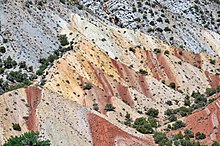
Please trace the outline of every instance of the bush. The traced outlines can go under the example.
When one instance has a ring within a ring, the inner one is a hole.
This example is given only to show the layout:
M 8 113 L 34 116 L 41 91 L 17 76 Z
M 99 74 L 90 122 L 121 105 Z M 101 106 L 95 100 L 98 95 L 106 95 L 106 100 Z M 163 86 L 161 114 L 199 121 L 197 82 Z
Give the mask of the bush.
M 152 127 L 157 128 L 159 126 L 159 122 L 154 118 L 153 117 L 149 117 L 148 120 L 148 121 L 151 126 Z
M 177 120 L 177 117 L 174 115 L 170 115 L 168 118 L 169 122 L 172 122 Z
M 216 141 L 215 140 L 211 146 L 220 146 L 220 144 Z
M 153 133 L 153 129 L 151 124 L 147 121 L 146 122 L 146 118 L 142 117 L 140 118 L 135 119 L 133 127 L 137 129 L 136 130 L 144 134 L 152 134 Z
M 5 70 L 5 69 L 0 67 L 0 74 L 3 74 Z
M 175 112 L 178 113 L 183 117 L 188 115 L 192 113 L 192 110 L 189 106 L 189 108 L 182 106 L 184 107 L 181 107 L 177 109 L 175 109 Z
M 157 53 L 155 54 L 160 53 L 161 53 L 161 50 L 157 48 L 155 50 L 154 48 L 154 53 Z
M 194 134 L 191 130 L 187 129 L 184 131 L 185 137 L 189 138 L 187 139 L 194 138 Z
M 148 76 L 148 72 L 142 69 L 141 70 L 140 68 L 139 73 L 146 76 L 147 74 Z
M 210 63 L 214 65 L 216 64 L 216 60 L 212 59 L 210 59 Z
M 109 111 L 115 111 L 115 107 L 111 104 L 106 104 L 105 106 L 105 110 L 106 112 Z
M 217 92 L 216 89 L 212 88 L 207 88 L 205 93 L 207 96 L 211 96 Z
M 69 44 L 68 39 L 66 35 L 60 35 L 59 38 L 59 40 L 62 46 L 65 46 Z
M 97 111 L 99 111 L 99 107 L 97 103 L 94 103 L 93 105 L 93 109 Z
M 16 82 L 14 81 L 19 82 L 23 82 L 27 80 L 28 75 L 26 73 L 22 73 L 21 70 L 19 71 L 12 71 L 8 74 L 6 78 L 10 81 L 12 82 Z
M 165 142 L 169 140 L 168 139 L 165 133 L 161 132 L 155 132 L 153 136 L 155 143 L 157 143 L 157 144 L 161 142 Z
M 201 132 L 197 132 L 195 136 L 196 140 L 201 140 L 206 138 L 206 135 L 205 134 Z
M 186 106 L 190 106 L 191 101 L 190 103 L 190 97 L 187 95 L 184 100 L 184 105 Z
M 185 123 L 179 120 L 177 121 L 173 124 L 172 125 L 172 130 L 176 130 L 180 128 L 185 127 Z
M 157 109 L 151 108 L 145 113 L 148 115 L 152 117 L 157 117 L 159 113 L 159 110 Z
M 125 121 L 124 124 L 128 126 L 131 126 L 132 119 L 129 113 L 127 112 L 125 117 Z
M 5 47 L 4 46 L 0 46 L 0 51 L 1 53 L 5 53 L 6 51 Z
M 86 83 L 83 89 L 86 90 L 90 90 L 92 88 L 92 84 L 87 82 Z
M 199 92 L 198 91 L 196 92 L 193 91 L 192 95 L 191 95 L 194 99 L 194 104 L 192 106 L 193 109 L 196 109 L 201 108 L 207 105 L 207 99 L 206 99 L 204 94 L 202 94 Z
M 129 50 L 130 51 L 134 53 L 136 52 L 134 48 L 130 47 Z
M 14 61 L 10 56 L 5 60 L 4 61 L 4 67 L 8 69 L 13 68 L 11 67 L 16 67 L 17 64 L 16 61 Z
M 170 54 L 169 50 L 165 50 L 164 55 L 169 55 Z
M 19 67 L 20 69 L 23 68 L 27 68 L 26 63 L 27 62 L 23 61 L 19 63 Z
M 12 123 L 13 127 L 13 129 L 17 131 L 21 131 L 21 129 L 20 125 L 16 123 Z
M 9 138 L 9 140 L 2 146 L 50 146 L 50 141 L 48 140 L 39 140 L 40 136 L 39 138 L 39 133 L 37 132 L 28 132 L 21 135 L 22 136 L 17 136 Z
M 169 85 L 169 87 L 175 90 L 176 86 L 174 82 L 171 82 Z

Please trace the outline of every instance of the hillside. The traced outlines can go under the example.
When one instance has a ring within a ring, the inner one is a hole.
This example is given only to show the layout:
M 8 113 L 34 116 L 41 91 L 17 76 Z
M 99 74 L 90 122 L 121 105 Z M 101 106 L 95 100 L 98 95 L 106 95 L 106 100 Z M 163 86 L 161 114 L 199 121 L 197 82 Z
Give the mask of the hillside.
M 1 116 L 0 129 L 0 144 L 3 145 L 10 137 L 30 131 L 39 131 L 41 139 L 49 139 L 52 145 L 80 145 L 84 146 L 91 145 L 97 146 L 130 145 L 183 145 L 187 143 L 193 145 L 212 145 L 214 141 L 220 143 L 219 132 L 219 124 L 220 66 L 220 43 L 218 14 L 220 5 L 209 1 L 154 1 L 148 2 L 142 1 L 118 1 L 114 0 L 104 1 L 62 1 L 58 0 L 50 1 L 39 0 L 35 1 L 11 1 L 1 1 L 1 31 L 0 40 L 1 44 L 0 87 L 0 112 Z M 162 22 L 157 22 L 152 26 L 162 28 L 163 32 L 148 32 L 147 29 L 151 29 L 150 21 L 157 21 L 159 15 L 163 17 Z M 187 137 L 186 130 L 193 132 L 193 137 Z M 181 24 L 166 32 L 166 28 L 174 25 Z M 165 19 L 169 18 L 169 22 L 166 26 Z M 202 17 L 207 24 L 203 23 Z M 212 14 L 213 18 L 207 16 Z

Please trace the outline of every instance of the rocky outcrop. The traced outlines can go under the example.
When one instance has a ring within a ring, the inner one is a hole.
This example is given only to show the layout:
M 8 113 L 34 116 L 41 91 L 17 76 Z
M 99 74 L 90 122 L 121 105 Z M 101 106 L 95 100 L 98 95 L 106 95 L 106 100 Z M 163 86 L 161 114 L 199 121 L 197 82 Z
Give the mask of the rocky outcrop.
M 90 114 L 88 115 L 93 141 L 93 145 L 95 146 L 106 145 L 104 146 L 123 145 L 131 145 L 136 146 L 143 145 L 154 146 L 155 144 L 152 138 L 145 138 L 147 139 L 142 138 L 138 138 L 130 135 L 126 133 L 117 127 L 110 123 L 106 120 L 94 114 Z

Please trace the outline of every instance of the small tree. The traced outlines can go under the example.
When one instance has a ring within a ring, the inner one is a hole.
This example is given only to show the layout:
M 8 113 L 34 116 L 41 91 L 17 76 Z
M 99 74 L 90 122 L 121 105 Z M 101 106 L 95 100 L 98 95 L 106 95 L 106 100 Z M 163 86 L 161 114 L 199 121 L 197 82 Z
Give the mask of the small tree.
M 189 139 L 194 137 L 194 134 L 191 130 L 187 129 L 184 131 L 185 137 Z
M 1 53 L 5 53 L 6 51 L 5 47 L 4 46 L 0 46 L 0 51 Z
M 92 88 L 92 84 L 87 82 L 86 83 L 84 87 L 84 90 L 90 90 Z
M 19 124 L 17 123 L 12 123 L 13 126 L 12 126 L 14 130 L 19 131 L 21 131 L 21 128 Z
M 157 117 L 159 113 L 159 110 L 157 109 L 151 108 L 145 113 L 148 115 L 152 117 Z
M 148 72 L 145 70 L 141 69 L 140 68 L 139 73 L 146 76 L 147 74 L 148 76 Z
M 66 35 L 60 35 L 59 38 L 59 40 L 62 46 L 65 46 L 69 44 L 68 40 Z
M 99 107 L 97 103 L 94 103 L 93 105 L 93 109 L 97 111 L 99 111 Z
M 170 88 L 175 89 L 176 87 L 175 83 L 173 82 L 172 81 L 169 85 Z
M 182 121 L 179 120 L 175 122 L 172 126 L 172 130 L 176 130 L 180 128 L 185 127 L 185 123 Z
M 115 111 L 115 107 L 111 104 L 106 104 L 105 106 L 105 110 L 106 112 L 109 111 Z
M 50 146 L 50 141 L 48 140 L 39 140 L 39 133 L 37 132 L 29 132 L 25 133 L 20 136 L 14 136 L 9 139 L 3 146 Z
M 197 132 L 195 136 L 195 137 L 197 140 L 201 140 L 206 138 L 206 135 L 205 134 L 201 132 Z
M 16 61 L 15 61 L 9 56 L 4 62 L 4 67 L 8 69 L 13 68 L 11 67 L 16 67 L 17 64 Z

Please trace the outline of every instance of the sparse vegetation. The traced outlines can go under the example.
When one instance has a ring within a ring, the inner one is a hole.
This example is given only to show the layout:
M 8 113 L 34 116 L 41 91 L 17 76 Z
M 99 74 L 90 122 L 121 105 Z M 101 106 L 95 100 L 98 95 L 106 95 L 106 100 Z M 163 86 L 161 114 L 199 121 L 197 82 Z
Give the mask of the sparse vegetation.
M 68 39 L 66 35 L 60 35 L 59 38 L 60 44 L 63 46 L 65 46 L 69 44 Z M 64 1 L 65 4 L 65 0 L 61 0 Z
M 147 115 L 153 117 L 157 117 L 159 113 L 159 110 L 158 109 L 150 108 L 146 113 Z
M 26 133 L 25 133 L 20 136 L 14 136 L 8 139 L 8 141 L 2 146 L 50 146 L 50 141 L 48 140 L 39 140 L 40 136 L 39 138 L 39 133 L 37 132 L 28 132 Z
M 175 89 L 176 89 L 176 84 L 173 82 L 172 81 L 169 85 L 170 88 Z
M 105 106 L 105 110 L 106 112 L 111 111 L 115 111 L 115 107 L 111 104 L 106 104 Z
M 90 90 L 92 88 L 92 84 L 88 82 L 86 82 L 84 88 L 82 89 L 86 90 Z
M 148 72 L 145 70 L 141 69 L 140 68 L 139 73 L 146 76 L 147 74 L 148 76 Z
M 17 123 L 12 123 L 13 129 L 17 131 L 21 131 L 21 128 L 19 124 Z
M 155 53 L 158 54 L 156 53 L 161 53 L 161 49 L 156 48 L 155 50 L 154 48 L 154 53 Z
M 185 127 L 185 123 L 183 121 L 179 120 L 178 120 L 173 124 L 172 125 L 172 130 L 176 130 L 180 128 Z
M 195 137 L 197 140 L 201 140 L 206 138 L 206 135 L 205 134 L 201 132 L 197 132 L 195 136 Z

